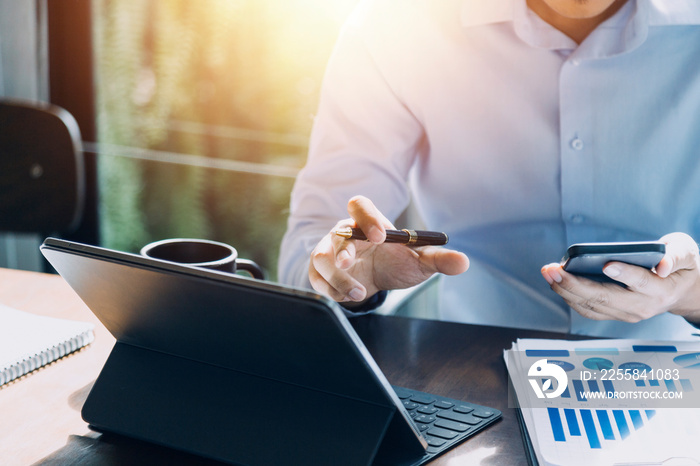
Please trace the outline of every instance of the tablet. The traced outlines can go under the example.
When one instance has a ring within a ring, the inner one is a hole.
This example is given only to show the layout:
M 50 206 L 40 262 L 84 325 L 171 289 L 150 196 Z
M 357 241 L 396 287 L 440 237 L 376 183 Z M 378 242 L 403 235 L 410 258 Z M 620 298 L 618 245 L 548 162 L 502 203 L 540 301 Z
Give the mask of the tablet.
M 472 405 L 491 415 L 478 418 L 467 430 L 437 446 L 407 411 L 405 402 L 391 386 L 336 303 L 317 293 L 269 282 L 56 239 L 48 238 L 41 247 L 42 253 L 116 339 L 116 343 L 83 408 L 82 416 L 95 430 L 117 433 L 229 462 L 247 464 L 423 464 L 499 419 L 501 412 Z

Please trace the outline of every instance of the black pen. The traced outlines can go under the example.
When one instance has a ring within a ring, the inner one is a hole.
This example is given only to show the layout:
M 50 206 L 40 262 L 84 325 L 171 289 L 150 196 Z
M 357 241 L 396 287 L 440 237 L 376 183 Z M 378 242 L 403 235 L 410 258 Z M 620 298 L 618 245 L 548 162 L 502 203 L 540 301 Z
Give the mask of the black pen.
M 421 230 L 410 230 L 406 229 L 400 230 L 396 230 L 386 229 L 386 243 L 398 243 L 405 244 L 409 246 L 419 246 L 432 245 L 439 246 L 447 244 L 448 240 L 447 234 L 442 232 L 427 231 Z M 348 228 L 337 229 L 333 232 L 337 235 L 349 239 L 363 240 L 367 241 L 365 234 L 358 228 Z

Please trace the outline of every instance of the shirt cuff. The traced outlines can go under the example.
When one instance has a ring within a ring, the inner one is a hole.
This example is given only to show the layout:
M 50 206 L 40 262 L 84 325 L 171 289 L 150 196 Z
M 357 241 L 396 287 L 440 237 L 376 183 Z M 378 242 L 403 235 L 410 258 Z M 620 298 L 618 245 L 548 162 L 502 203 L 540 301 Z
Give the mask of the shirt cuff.
M 379 291 L 371 297 L 360 306 L 349 308 L 345 307 L 342 303 L 340 303 L 344 310 L 345 310 L 352 314 L 358 315 L 367 313 L 374 310 L 383 304 L 388 294 L 388 290 Z

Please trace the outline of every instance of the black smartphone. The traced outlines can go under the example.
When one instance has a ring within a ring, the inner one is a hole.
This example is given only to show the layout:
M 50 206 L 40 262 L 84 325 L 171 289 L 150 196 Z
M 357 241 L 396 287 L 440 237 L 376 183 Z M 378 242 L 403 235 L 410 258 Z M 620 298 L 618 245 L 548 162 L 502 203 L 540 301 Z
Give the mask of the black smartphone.
M 571 273 L 584 276 L 597 281 L 613 281 L 602 273 L 604 265 L 613 261 L 626 263 L 652 269 L 658 265 L 665 253 L 665 244 L 657 241 L 649 242 L 618 242 L 596 243 L 580 243 L 571 245 L 562 260 L 564 270 Z

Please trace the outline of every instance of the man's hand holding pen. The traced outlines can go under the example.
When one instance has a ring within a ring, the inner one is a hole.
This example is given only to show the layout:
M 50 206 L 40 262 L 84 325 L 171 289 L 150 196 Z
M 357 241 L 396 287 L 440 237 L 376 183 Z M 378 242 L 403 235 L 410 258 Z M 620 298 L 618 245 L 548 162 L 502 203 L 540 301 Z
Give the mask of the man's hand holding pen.
M 381 290 L 401 289 L 417 285 L 436 273 L 455 275 L 465 272 L 469 265 L 467 256 L 459 252 L 435 246 L 419 246 L 417 233 L 408 231 L 403 235 L 392 232 L 396 239 L 409 235 L 406 241 L 388 243 L 386 231 L 395 228 L 368 198 L 357 195 L 348 202 L 350 218 L 339 222 L 319 243 L 312 252 L 309 268 L 309 277 L 313 288 L 340 302 L 362 302 Z M 366 241 L 348 240 L 335 231 L 355 228 L 366 237 Z M 442 244 L 446 242 L 446 235 Z

